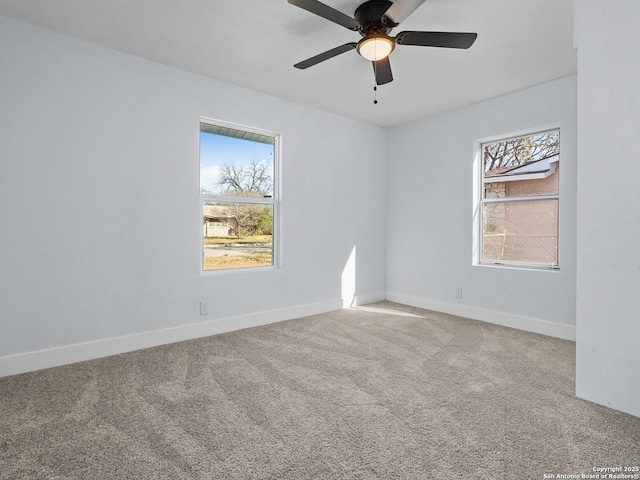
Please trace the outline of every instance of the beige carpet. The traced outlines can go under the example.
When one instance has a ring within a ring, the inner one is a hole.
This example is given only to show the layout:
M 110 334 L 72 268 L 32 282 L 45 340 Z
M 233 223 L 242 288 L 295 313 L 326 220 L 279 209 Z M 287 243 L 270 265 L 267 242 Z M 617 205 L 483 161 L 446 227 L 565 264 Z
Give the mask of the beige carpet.
M 574 343 L 387 302 L 375 304 L 43 371 L 0 379 L 0 479 L 312 479 L 542 479 L 544 474 L 592 474 L 592 467 L 640 465 L 640 419 L 574 398 Z

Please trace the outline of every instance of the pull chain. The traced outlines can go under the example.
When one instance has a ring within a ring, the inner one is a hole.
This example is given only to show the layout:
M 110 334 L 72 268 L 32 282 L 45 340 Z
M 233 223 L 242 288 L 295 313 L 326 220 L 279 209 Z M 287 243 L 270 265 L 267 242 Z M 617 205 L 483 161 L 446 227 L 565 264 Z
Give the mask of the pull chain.
M 375 80 L 374 82 L 374 88 L 373 86 L 374 94 L 374 102 L 373 100 L 374 105 L 377 105 L 378 101 L 377 100 L 377 84 Z M 377 79 L 377 62 L 373 62 L 374 70 L 374 78 Z

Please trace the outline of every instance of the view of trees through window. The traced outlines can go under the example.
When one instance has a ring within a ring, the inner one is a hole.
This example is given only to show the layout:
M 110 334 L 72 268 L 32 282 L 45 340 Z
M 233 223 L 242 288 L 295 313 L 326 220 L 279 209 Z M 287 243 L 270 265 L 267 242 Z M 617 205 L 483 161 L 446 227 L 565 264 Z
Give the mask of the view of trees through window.
M 212 270 L 266 266 L 274 265 L 274 248 L 275 160 L 276 137 L 268 135 L 230 128 L 202 122 L 200 136 L 200 194 L 202 202 L 203 234 L 203 270 Z
M 559 154 L 560 139 L 559 130 L 554 130 L 545 132 L 503 140 L 483 145 L 484 172 L 488 172 L 498 168 L 513 166 L 519 166 L 527 162 L 538 160 L 547 157 L 551 157 Z
M 481 262 L 497 264 L 524 264 L 556 267 L 558 263 L 558 230 L 560 133 L 558 129 L 482 144 L 482 196 L 481 200 L 482 234 Z

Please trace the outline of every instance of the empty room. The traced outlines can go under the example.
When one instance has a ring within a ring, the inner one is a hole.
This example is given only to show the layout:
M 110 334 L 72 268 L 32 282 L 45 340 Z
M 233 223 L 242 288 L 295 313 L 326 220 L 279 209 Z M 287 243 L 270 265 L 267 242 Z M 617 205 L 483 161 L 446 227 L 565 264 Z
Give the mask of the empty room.
M 182 1 L 0 0 L 0 479 L 558 479 L 563 478 L 640 479 L 640 88 L 640 2 L 633 0 L 199 0 Z

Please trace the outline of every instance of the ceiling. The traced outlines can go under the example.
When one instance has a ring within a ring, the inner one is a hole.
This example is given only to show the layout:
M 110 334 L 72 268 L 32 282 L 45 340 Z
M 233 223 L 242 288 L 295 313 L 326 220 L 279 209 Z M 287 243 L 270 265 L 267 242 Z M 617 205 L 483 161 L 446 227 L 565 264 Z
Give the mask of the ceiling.
M 293 64 L 334 47 L 361 38 L 358 34 L 281 0 L 0 0 L 0 14 L 134 55 L 358 120 L 385 127 L 391 127 L 575 73 L 577 61 L 573 41 L 573 0 L 428 0 L 391 33 L 413 30 L 478 32 L 478 39 L 469 50 L 398 46 L 390 57 L 394 78 L 392 83 L 377 88 L 378 103 L 374 106 L 374 79 L 372 65 L 353 50 L 305 70 L 293 69 Z M 328 5 L 351 16 L 361 0 L 323 0 Z

